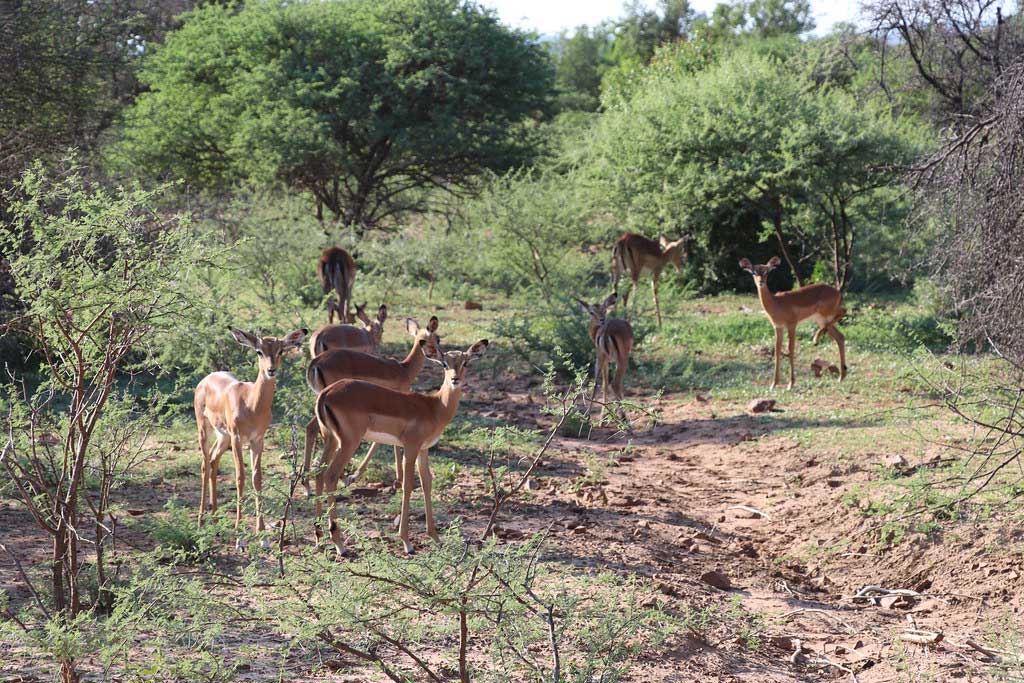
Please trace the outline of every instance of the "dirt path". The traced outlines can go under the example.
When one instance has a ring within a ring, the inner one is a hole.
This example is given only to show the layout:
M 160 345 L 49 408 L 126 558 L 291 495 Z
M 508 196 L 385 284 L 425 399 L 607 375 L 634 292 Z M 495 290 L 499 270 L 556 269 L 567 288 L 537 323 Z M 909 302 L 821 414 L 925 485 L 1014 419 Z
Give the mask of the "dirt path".
M 595 432 L 590 441 L 558 437 L 530 500 L 511 507 L 503 514 L 502 531 L 512 538 L 551 527 L 552 560 L 583 568 L 595 567 L 649 578 L 664 606 L 681 614 L 711 608 L 721 621 L 706 633 L 697 633 L 633 675 L 636 681 L 791 681 L 844 680 L 869 682 L 935 680 L 992 680 L 992 667 L 965 641 L 993 635 L 980 623 L 1017 610 L 1016 589 L 1020 584 L 1014 556 L 985 559 L 985 539 L 937 544 L 909 541 L 888 550 L 877 547 L 869 520 L 843 499 L 852 488 L 867 481 L 885 456 L 875 455 L 845 466 L 830 453 L 810 453 L 790 437 L 773 434 L 774 416 L 748 416 L 741 407 L 692 396 L 665 396 L 661 423 L 630 439 Z M 851 597 L 867 585 L 914 590 L 920 596 L 856 601 Z M 912 629 L 943 634 L 941 641 L 927 646 L 907 641 Z M 713 570 L 726 575 L 733 586 L 727 591 L 710 586 L 700 578 Z M 533 409 L 518 402 L 508 415 L 528 424 Z M 757 626 L 745 625 L 733 606 L 737 603 L 746 611 L 761 616 Z M 758 648 L 745 647 L 752 629 L 761 642 Z

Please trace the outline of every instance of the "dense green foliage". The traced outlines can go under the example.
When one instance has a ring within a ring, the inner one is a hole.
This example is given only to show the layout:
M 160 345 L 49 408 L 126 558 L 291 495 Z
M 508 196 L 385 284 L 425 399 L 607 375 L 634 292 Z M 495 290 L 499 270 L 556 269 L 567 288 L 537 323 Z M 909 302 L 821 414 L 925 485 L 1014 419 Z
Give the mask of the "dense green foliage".
M 543 53 L 526 35 L 504 28 L 490 12 L 451 0 L 390 0 L 374 3 L 342 0 L 335 2 L 279 5 L 267 2 L 252 2 L 239 11 L 212 4 L 194 12 L 147 63 L 140 77 L 150 88 L 128 113 L 123 158 L 152 172 L 181 177 L 205 187 L 222 187 L 240 179 L 264 184 L 278 182 L 312 193 L 319 211 L 327 209 L 346 225 L 369 226 L 429 205 L 428 189 L 458 185 L 483 169 L 503 169 L 527 159 L 533 145 L 521 122 L 539 114 L 545 105 L 552 77 Z

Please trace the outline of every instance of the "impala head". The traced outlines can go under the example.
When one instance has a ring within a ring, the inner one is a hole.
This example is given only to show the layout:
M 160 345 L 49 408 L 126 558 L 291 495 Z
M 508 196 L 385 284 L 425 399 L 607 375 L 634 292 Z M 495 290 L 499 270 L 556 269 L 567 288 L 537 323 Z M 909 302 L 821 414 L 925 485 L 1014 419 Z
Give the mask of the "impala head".
M 302 329 L 291 332 L 283 338 L 269 337 L 262 337 L 233 328 L 229 328 L 232 335 L 237 342 L 256 351 L 258 358 L 258 365 L 261 372 L 268 380 L 273 380 L 280 365 L 284 352 L 300 347 L 308 330 Z
M 364 329 L 370 334 L 374 341 L 374 345 L 379 345 L 383 334 L 383 327 L 384 323 L 387 318 L 387 309 L 386 305 L 381 305 L 378 309 L 376 317 L 373 320 L 368 317 L 365 311 L 367 304 L 363 303 L 362 305 L 356 305 L 356 310 L 355 315 L 363 324 Z
M 682 263 L 688 260 L 689 255 L 686 246 L 690 239 L 689 235 L 683 235 L 679 240 L 671 241 L 664 235 L 660 235 L 659 242 L 662 252 L 666 256 L 667 262 L 673 264 L 677 271 L 681 271 Z
M 614 293 L 610 295 L 602 303 L 589 304 L 580 299 L 576 299 L 577 302 L 591 317 L 595 321 L 599 324 L 603 324 L 607 316 L 607 312 L 616 303 L 617 297 Z
M 473 344 L 465 351 L 455 351 L 441 352 L 440 347 L 434 347 L 432 352 L 425 351 L 428 359 L 441 365 L 444 369 L 444 385 L 449 385 L 456 388 L 464 387 L 466 370 L 472 361 L 484 355 L 489 343 L 487 339 L 482 339 Z
M 416 320 L 409 318 L 406 319 L 406 324 L 407 330 L 415 339 L 420 345 L 422 351 L 427 358 L 432 358 L 432 353 L 442 353 L 441 348 L 441 341 L 436 333 L 439 323 L 437 316 L 432 316 L 425 328 L 421 328 L 419 324 Z
M 753 277 L 756 285 L 759 289 L 767 284 L 767 276 L 773 269 L 780 265 L 781 261 L 778 256 L 773 256 L 766 264 L 760 265 L 754 265 L 746 258 L 742 258 L 739 263 L 740 267 L 750 273 Z

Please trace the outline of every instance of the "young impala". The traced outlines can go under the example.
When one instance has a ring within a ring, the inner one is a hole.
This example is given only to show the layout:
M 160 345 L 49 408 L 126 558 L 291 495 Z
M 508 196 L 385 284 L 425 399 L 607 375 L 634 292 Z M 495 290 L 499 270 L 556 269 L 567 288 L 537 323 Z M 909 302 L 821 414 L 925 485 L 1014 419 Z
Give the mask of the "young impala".
M 365 304 L 356 306 L 356 317 L 362 322 L 362 327 L 350 324 L 330 324 L 322 326 L 310 336 L 309 345 L 311 357 L 315 357 L 326 350 L 344 348 L 365 353 L 376 354 L 383 334 L 383 326 L 387 316 L 387 308 L 384 304 L 379 307 L 376 318 L 372 320 L 365 314 Z
M 402 500 L 399 527 L 399 533 L 407 554 L 414 550 L 409 538 L 409 507 L 417 462 L 423 494 L 427 533 L 434 541 L 438 540 L 431 502 L 432 478 L 428 458 L 428 449 L 437 443 L 443 431 L 455 415 L 465 383 L 466 369 L 471 362 L 485 353 L 488 343 L 486 339 L 477 342 L 464 352 L 452 351 L 442 354 L 438 348 L 431 349 L 429 359 L 444 366 L 444 382 L 437 392 L 428 395 L 398 391 L 360 380 L 341 380 L 330 385 L 318 394 L 315 406 L 316 418 L 325 443 L 322 461 L 328 467 L 316 477 L 316 497 L 317 519 L 321 514 L 322 494 L 326 492 L 330 522 L 330 535 L 338 551 L 342 551 L 341 533 L 336 521 L 335 491 L 340 477 L 361 441 L 368 440 L 403 448 Z
M 813 320 L 819 327 L 812 341 L 817 345 L 822 334 L 827 333 L 837 342 L 840 358 L 840 381 L 845 378 L 847 371 L 845 360 L 845 338 L 835 325 L 845 315 L 841 294 L 836 288 L 824 283 L 811 284 L 792 291 L 773 293 L 768 289 L 767 275 L 782 262 L 774 255 L 767 264 L 753 265 L 746 257 L 740 260 L 739 265 L 753 276 L 762 308 L 771 321 L 775 331 L 773 389 L 777 386 L 779 379 L 783 328 L 788 332 L 788 350 L 790 365 L 788 389 L 792 389 L 795 379 L 795 336 L 797 325 L 804 320 Z
M 617 294 L 621 274 L 628 270 L 632 281 L 629 292 L 623 297 L 623 307 L 628 306 L 629 297 L 637 286 L 638 280 L 644 269 L 650 270 L 652 274 L 652 286 L 658 326 L 662 326 L 658 297 L 658 284 L 661 271 L 671 262 L 679 272 L 683 261 L 688 258 L 684 244 L 690 239 L 686 236 L 671 242 L 662 234 L 657 242 L 635 233 L 626 233 L 619 238 L 613 247 L 612 260 L 613 290 Z
M 197 385 L 194 396 L 194 405 L 202 457 L 202 488 L 199 511 L 199 521 L 201 525 L 208 494 L 212 512 L 217 510 L 217 474 L 221 455 L 230 448 L 234 457 L 237 498 L 235 527 L 241 522 L 245 472 L 243 460 L 243 447 L 248 445 L 251 458 L 252 482 L 256 495 L 256 531 L 264 530 L 260 499 L 262 487 L 262 457 L 264 435 L 272 419 L 271 409 L 275 387 L 277 370 L 286 351 L 300 347 L 307 330 L 293 331 L 282 339 L 271 337 L 261 337 L 232 328 L 231 333 L 237 342 L 256 351 L 258 358 L 258 376 L 255 382 L 242 382 L 227 372 L 215 372 L 208 375 Z M 216 440 L 211 449 L 209 442 L 211 432 L 216 434 Z
M 325 295 L 334 291 L 337 295 L 337 301 L 329 301 L 327 306 L 329 315 L 329 323 L 333 323 L 335 312 L 342 324 L 352 322 L 349 312 L 349 304 L 356 273 L 356 265 L 350 254 L 345 250 L 335 245 L 324 249 L 317 263 L 317 274 L 322 286 Z
M 634 340 L 632 328 L 626 320 L 606 317 L 608 309 L 616 302 L 616 295 L 612 294 L 603 303 L 589 304 L 579 299 L 575 299 L 589 316 L 588 333 L 596 349 L 595 377 L 594 395 L 596 396 L 598 380 L 602 381 L 602 401 L 607 407 L 607 399 L 609 364 L 613 362 L 617 365 L 612 388 L 616 398 L 621 401 L 623 397 L 623 382 Z
M 426 355 L 440 348 L 440 340 L 436 333 L 439 323 L 435 315 L 424 329 L 414 319 L 406 319 L 407 332 L 414 337 L 413 346 L 403 361 L 386 358 L 382 358 L 345 349 L 328 350 L 315 357 L 308 365 L 306 375 L 307 383 L 315 393 L 341 379 L 354 379 L 366 381 L 397 391 L 409 391 L 424 366 Z M 311 454 L 320 430 L 315 417 L 307 424 L 304 454 L 304 471 L 308 473 Z M 374 441 L 348 483 L 356 481 L 363 475 L 377 446 Z M 395 452 L 396 482 L 400 485 L 402 477 L 401 460 L 397 446 Z M 304 483 L 308 495 L 310 491 L 307 479 Z

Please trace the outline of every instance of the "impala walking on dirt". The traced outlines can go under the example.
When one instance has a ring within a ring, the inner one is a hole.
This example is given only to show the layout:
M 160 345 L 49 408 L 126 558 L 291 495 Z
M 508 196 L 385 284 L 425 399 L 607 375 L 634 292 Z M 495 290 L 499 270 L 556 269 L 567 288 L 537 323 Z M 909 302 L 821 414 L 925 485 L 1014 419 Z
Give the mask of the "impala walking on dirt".
M 198 517 L 201 526 L 208 493 L 212 512 L 217 510 L 217 474 L 221 455 L 230 448 L 234 458 L 237 497 L 235 527 L 241 522 L 245 472 L 242 447 L 248 445 L 251 458 L 252 482 L 256 497 L 256 531 L 264 531 L 260 496 L 262 489 L 262 457 L 265 433 L 272 420 L 271 410 L 278 370 L 284 353 L 300 347 L 307 330 L 295 330 L 282 339 L 271 337 L 262 337 L 236 329 L 230 329 L 231 334 L 238 343 L 256 351 L 258 358 L 258 376 L 255 382 L 242 382 L 228 372 L 215 372 L 208 375 L 197 385 L 194 396 L 194 405 L 202 457 L 202 488 Z M 211 448 L 209 441 L 214 433 L 217 439 Z
M 682 262 L 688 257 L 685 248 L 688 235 L 672 242 L 662 234 L 657 242 L 635 233 L 626 233 L 619 238 L 613 247 L 612 260 L 613 290 L 617 294 L 621 274 L 628 270 L 631 278 L 630 289 L 623 298 L 623 306 L 627 307 L 629 298 L 637 286 L 638 280 L 644 269 L 650 270 L 652 274 L 652 288 L 658 326 L 662 325 L 658 295 L 658 289 L 660 273 L 668 263 L 673 264 L 678 272 L 681 268 Z
M 368 440 L 403 448 L 401 489 L 402 493 L 399 533 L 407 553 L 412 553 L 414 549 L 409 537 L 410 500 L 417 463 L 423 492 L 427 534 L 435 541 L 439 539 L 434 519 L 431 499 L 432 479 L 428 458 L 428 449 L 437 443 L 442 433 L 456 413 L 464 386 L 466 371 L 471 362 L 485 353 L 489 341 L 485 339 L 475 343 L 465 351 L 450 351 L 443 354 L 436 346 L 430 349 L 428 358 L 444 367 L 444 381 L 439 390 L 429 395 L 398 391 L 360 380 L 343 380 L 333 383 L 318 394 L 315 406 L 316 419 L 325 442 L 322 461 L 328 467 L 316 477 L 316 507 L 319 520 L 323 493 L 328 501 L 330 535 L 338 551 L 342 552 L 341 533 L 336 521 L 335 491 L 340 477 L 361 441 Z
M 616 302 L 616 295 L 612 294 L 602 303 L 589 304 L 579 299 L 575 299 L 589 316 L 588 334 L 596 349 L 594 397 L 596 396 L 598 380 L 602 385 L 602 401 L 607 407 L 607 393 L 609 381 L 609 363 L 616 363 L 615 377 L 612 386 L 615 397 L 621 401 L 623 397 L 623 384 L 629 358 L 634 342 L 633 331 L 628 321 L 616 318 L 607 318 L 608 309 Z
M 822 334 L 827 332 L 838 344 L 840 360 L 840 382 L 848 374 L 845 359 L 845 338 L 835 325 L 846 314 L 842 304 L 842 295 L 835 287 L 822 283 L 811 284 L 791 291 L 772 293 L 767 284 L 767 275 L 781 263 L 779 256 L 773 256 L 765 265 L 753 265 L 746 257 L 740 260 L 739 265 L 753 276 L 762 308 L 774 327 L 774 374 L 771 389 L 775 388 L 779 381 L 783 329 L 788 332 L 788 350 L 790 370 L 788 389 L 792 389 L 795 381 L 795 337 L 797 325 L 804 320 L 813 320 L 819 327 L 813 338 L 813 343 L 817 344 Z

